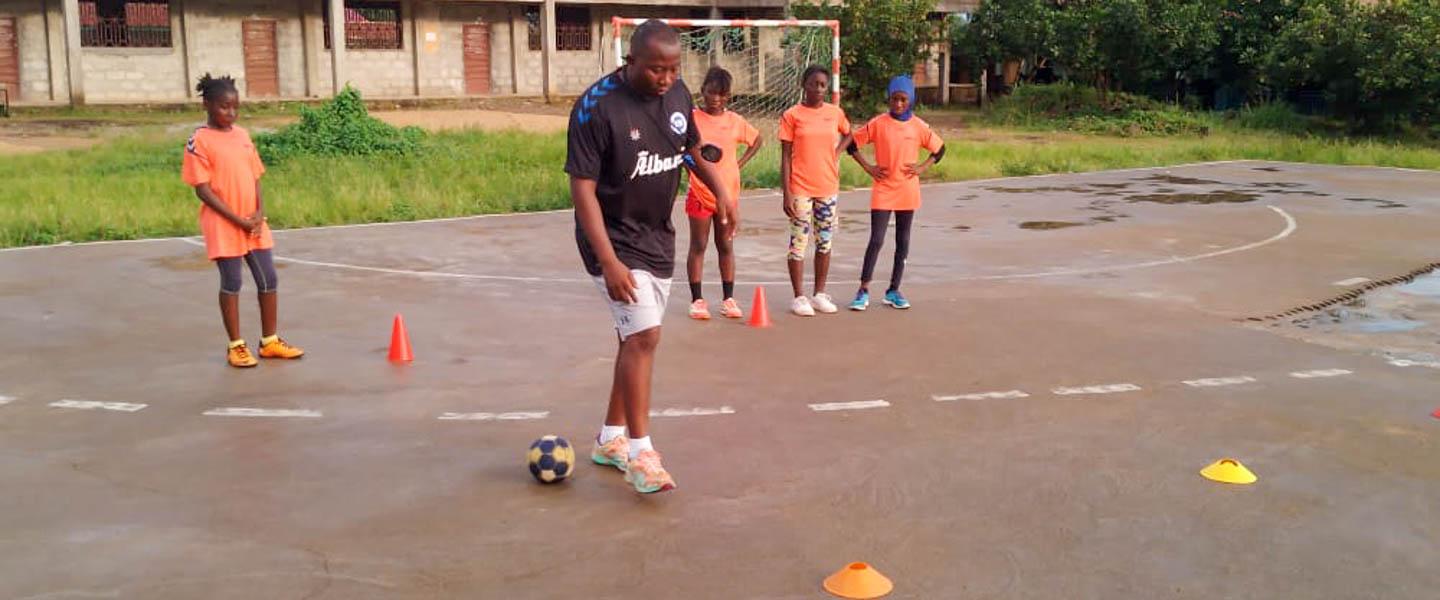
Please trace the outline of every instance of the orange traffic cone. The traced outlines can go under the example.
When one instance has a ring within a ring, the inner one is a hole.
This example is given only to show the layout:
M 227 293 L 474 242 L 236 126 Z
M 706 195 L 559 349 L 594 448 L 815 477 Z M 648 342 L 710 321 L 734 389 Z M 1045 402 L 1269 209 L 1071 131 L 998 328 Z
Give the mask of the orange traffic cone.
M 392 337 L 389 352 L 389 360 L 392 362 L 412 362 L 414 359 L 407 331 L 404 322 L 403 317 L 397 313 L 394 318 L 392 332 Z
M 869 599 L 882 597 L 890 593 L 894 587 L 892 581 L 863 561 L 849 564 L 824 580 L 823 587 L 826 591 L 838 597 L 850 599 Z
M 771 327 L 772 323 L 768 313 L 767 303 L 763 287 L 757 285 L 752 305 L 752 316 L 748 323 L 749 326 L 759 328 L 766 328 Z

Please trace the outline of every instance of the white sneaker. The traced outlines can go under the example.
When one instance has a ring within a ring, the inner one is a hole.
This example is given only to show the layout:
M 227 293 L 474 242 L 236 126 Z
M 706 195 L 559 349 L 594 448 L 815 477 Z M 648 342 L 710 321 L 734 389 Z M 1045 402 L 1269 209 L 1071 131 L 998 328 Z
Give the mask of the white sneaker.
M 831 314 L 836 313 L 838 309 L 834 302 L 832 297 L 827 293 L 819 293 L 814 296 L 813 300 L 814 308 L 822 313 Z
M 815 315 L 815 312 L 811 305 L 809 299 L 803 296 L 798 296 L 792 302 L 791 311 L 796 315 L 804 317 L 810 317 Z

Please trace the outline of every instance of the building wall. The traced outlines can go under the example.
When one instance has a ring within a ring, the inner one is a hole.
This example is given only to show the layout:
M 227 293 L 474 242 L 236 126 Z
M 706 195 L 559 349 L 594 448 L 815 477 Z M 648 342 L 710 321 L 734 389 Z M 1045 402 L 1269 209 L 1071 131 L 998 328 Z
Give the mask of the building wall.
M 276 22 L 276 45 L 280 91 L 281 97 L 299 97 L 305 95 L 305 60 L 299 8 L 293 0 L 244 0 L 223 3 L 189 1 L 185 12 L 186 35 L 192 80 L 207 72 L 218 75 L 227 74 L 236 78 L 243 98 L 249 88 L 245 72 L 242 38 L 242 22 L 246 20 L 272 20 Z M 189 95 L 194 96 L 192 81 Z
M 447 2 L 438 4 L 437 43 L 433 58 L 423 63 L 421 73 L 422 95 L 461 95 L 465 94 L 463 32 L 466 24 L 488 24 L 490 29 L 491 93 L 496 95 L 513 94 L 514 81 L 511 76 L 511 30 L 514 13 L 522 13 L 504 5 Z M 522 39 L 526 31 L 522 28 L 520 32 Z
M 20 102 L 49 100 L 51 92 L 51 75 L 49 49 L 49 37 L 43 0 L 0 0 L 0 17 L 14 17 L 16 21 L 17 48 L 19 55 L 20 89 L 9 91 L 12 101 Z

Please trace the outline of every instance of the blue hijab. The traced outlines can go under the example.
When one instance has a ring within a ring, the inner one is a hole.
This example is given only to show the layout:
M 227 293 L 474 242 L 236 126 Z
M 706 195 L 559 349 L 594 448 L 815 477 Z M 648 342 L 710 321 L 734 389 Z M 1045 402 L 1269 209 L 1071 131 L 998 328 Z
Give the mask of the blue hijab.
M 896 91 L 905 92 L 909 101 L 905 112 L 899 114 L 892 112 L 888 113 L 898 121 L 908 121 L 913 115 L 913 108 L 915 100 L 915 85 L 913 79 L 907 75 L 900 75 L 891 79 L 889 83 L 886 95 L 886 102 Z

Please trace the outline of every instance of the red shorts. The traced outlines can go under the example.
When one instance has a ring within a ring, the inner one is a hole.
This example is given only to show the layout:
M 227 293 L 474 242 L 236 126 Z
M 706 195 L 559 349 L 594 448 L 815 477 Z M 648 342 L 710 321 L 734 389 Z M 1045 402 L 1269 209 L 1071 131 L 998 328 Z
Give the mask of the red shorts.
M 705 203 L 693 190 L 687 193 L 685 204 L 685 211 L 688 216 L 693 218 L 705 220 L 711 219 L 715 214 L 715 206 L 713 202 Z

